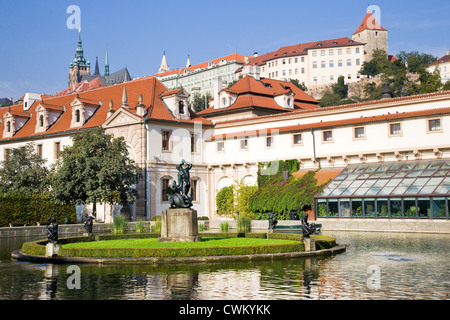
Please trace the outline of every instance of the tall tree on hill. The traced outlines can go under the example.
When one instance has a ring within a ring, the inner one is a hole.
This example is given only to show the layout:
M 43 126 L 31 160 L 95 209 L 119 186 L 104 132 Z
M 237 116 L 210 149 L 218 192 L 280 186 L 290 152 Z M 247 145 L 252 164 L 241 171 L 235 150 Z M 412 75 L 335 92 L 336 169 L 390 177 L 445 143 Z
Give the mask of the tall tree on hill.
M 61 152 L 61 157 L 53 168 L 51 180 L 52 192 L 55 198 L 63 203 L 93 204 L 93 214 L 96 215 L 96 203 L 121 204 L 128 204 L 133 203 L 138 195 L 133 186 L 138 183 L 140 170 L 128 156 L 128 151 L 123 137 L 114 138 L 110 135 L 106 135 L 104 129 L 97 128 L 92 130 L 73 136 L 73 145 L 65 148 Z

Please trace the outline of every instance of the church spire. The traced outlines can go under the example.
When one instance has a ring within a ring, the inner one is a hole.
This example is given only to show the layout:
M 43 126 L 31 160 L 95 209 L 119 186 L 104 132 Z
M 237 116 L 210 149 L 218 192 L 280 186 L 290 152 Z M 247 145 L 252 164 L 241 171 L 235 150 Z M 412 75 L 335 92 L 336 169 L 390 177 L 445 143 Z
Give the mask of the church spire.
M 170 71 L 170 68 L 168 66 L 165 54 L 165 50 L 163 53 L 163 56 L 162 60 L 158 73 L 162 73 L 165 72 Z
M 188 54 L 187 60 L 186 67 L 187 68 L 191 66 L 191 64 L 190 59 Z
M 100 76 L 98 61 L 98 57 L 96 57 L 96 62 L 95 67 L 94 76 Z
M 110 75 L 109 70 L 109 66 L 108 51 L 106 47 L 106 53 L 105 66 L 105 70 L 104 74 L 105 76 L 109 76 Z

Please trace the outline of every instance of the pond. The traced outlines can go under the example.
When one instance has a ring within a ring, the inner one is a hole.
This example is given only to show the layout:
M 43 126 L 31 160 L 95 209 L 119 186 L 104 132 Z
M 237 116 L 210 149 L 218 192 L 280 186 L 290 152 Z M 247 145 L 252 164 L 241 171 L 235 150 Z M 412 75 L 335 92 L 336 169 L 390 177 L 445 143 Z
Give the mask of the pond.
M 323 232 L 324 235 L 335 237 L 338 243 L 348 245 L 346 252 L 330 257 L 299 258 L 273 262 L 236 263 L 232 264 L 184 265 L 157 267 L 145 265 L 95 266 L 81 265 L 77 266 L 25 263 L 11 260 L 10 253 L 19 248 L 24 241 L 35 240 L 30 238 L 0 239 L 0 299 L 12 300 L 74 300 L 86 299 L 93 300 L 105 299 L 124 300 L 173 300 L 177 299 L 194 300 L 243 300 L 350 299 L 354 300 L 367 299 L 434 299 L 445 300 L 450 298 L 450 235 L 426 234 L 354 232 Z M 79 290 L 73 284 L 74 268 L 79 268 Z

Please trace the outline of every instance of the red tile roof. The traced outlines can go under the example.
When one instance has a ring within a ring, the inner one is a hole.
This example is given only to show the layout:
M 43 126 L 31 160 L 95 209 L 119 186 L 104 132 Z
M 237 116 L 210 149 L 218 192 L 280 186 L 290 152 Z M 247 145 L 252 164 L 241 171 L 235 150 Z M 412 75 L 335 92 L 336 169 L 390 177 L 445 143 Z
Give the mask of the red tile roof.
M 431 66 L 436 65 L 443 63 L 450 62 L 450 55 L 446 55 L 442 57 L 430 64 Z
M 155 78 L 133 80 L 126 83 L 103 87 L 75 94 L 71 94 L 62 96 L 54 96 L 42 101 L 35 101 L 27 112 L 23 112 L 23 104 L 0 109 L 0 120 L 10 108 L 12 114 L 27 117 L 31 114 L 30 118 L 26 123 L 13 137 L 9 138 L 3 137 L 4 127 L 4 120 L 0 124 L 0 141 L 5 141 L 43 135 L 69 132 L 75 130 L 91 128 L 100 126 L 105 122 L 109 108 L 109 101 L 113 100 L 113 110 L 115 111 L 121 107 L 122 101 L 123 87 L 126 87 L 128 103 L 129 106 L 127 110 L 135 114 L 140 94 L 143 96 L 143 103 L 148 111 L 147 118 L 154 120 L 172 121 L 182 123 L 192 123 L 200 121 L 203 125 L 211 125 L 211 122 L 191 112 L 191 120 L 175 119 L 171 112 L 167 109 L 160 97 L 167 89 L 162 83 Z M 34 109 L 40 104 L 47 108 L 58 108 L 65 109 L 57 120 L 45 133 L 35 132 L 37 114 Z M 72 112 L 72 107 L 70 104 L 76 99 L 88 105 L 98 106 L 98 110 L 81 127 L 71 128 Z
M 214 106 L 197 113 L 202 116 L 213 114 L 216 112 L 220 112 L 254 107 L 270 109 L 282 112 L 292 112 L 292 109 L 287 109 L 279 105 L 275 102 L 274 97 L 281 94 L 285 94 L 291 92 L 294 94 L 294 110 L 307 110 L 320 108 L 318 105 L 318 101 L 308 95 L 292 83 L 278 80 L 263 78 L 260 81 L 250 76 L 245 76 L 230 88 L 224 90 L 230 92 L 237 94 L 238 96 L 236 100 L 233 104 L 226 108 L 215 109 Z
M 353 40 L 347 37 L 340 38 L 326 40 L 305 43 L 282 47 L 275 51 L 271 52 L 255 57 L 250 58 L 247 64 L 250 65 L 264 65 L 268 61 L 274 59 L 303 55 L 307 55 L 307 50 L 312 49 L 328 48 L 337 47 L 347 46 L 362 45 L 362 43 Z
M 356 31 L 352 34 L 355 34 L 367 29 L 372 30 L 379 30 L 386 31 L 388 30 L 384 28 L 380 26 L 380 25 L 373 15 L 369 12 L 367 12 L 363 20 Z
M 212 136 L 209 140 L 213 141 L 217 139 L 228 139 L 241 138 L 246 136 L 265 135 L 270 133 L 274 134 L 296 132 L 314 129 L 325 129 L 342 126 L 359 125 L 379 122 L 400 120 L 401 119 L 413 118 L 427 116 L 432 116 L 446 114 L 450 114 L 450 107 L 440 108 L 390 114 L 386 114 L 375 116 L 352 118 L 339 120 L 319 122 L 288 126 L 270 128 L 259 130 L 253 130 L 222 134 Z

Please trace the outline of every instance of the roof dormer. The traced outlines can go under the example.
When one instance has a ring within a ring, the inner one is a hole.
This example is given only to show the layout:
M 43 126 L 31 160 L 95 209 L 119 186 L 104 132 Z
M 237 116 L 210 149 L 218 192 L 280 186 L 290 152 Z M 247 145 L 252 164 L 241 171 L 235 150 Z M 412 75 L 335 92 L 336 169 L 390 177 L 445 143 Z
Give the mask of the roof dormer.
M 190 120 L 190 115 L 188 107 L 188 102 L 189 94 L 185 90 L 181 88 L 182 89 L 177 89 L 168 91 L 161 95 L 161 98 L 166 106 L 171 112 L 176 119 Z
M 4 130 L 3 137 L 11 137 L 18 131 L 22 128 L 29 119 L 29 114 L 23 112 L 15 111 L 8 111 L 4 114 L 3 118 L 4 124 Z
M 274 99 L 277 104 L 284 108 L 289 109 L 294 109 L 294 93 L 289 89 L 284 92 L 274 96 Z
M 100 106 L 100 103 L 97 101 L 76 97 L 71 104 L 72 110 L 72 114 L 71 127 L 80 127 L 84 125 L 95 113 Z
M 40 103 L 35 109 L 37 121 L 36 122 L 36 132 L 45 132 L 50 126 L 54 124 L 64 111 L 64 108 L 60 106 Z
M 235 92 L 228 89 L 223 89 L 219 94 L 219 99 L 218 104 L 216 108 L 217 109 L 227 108 L 233 104 L 236 100 L 238 95 Z

